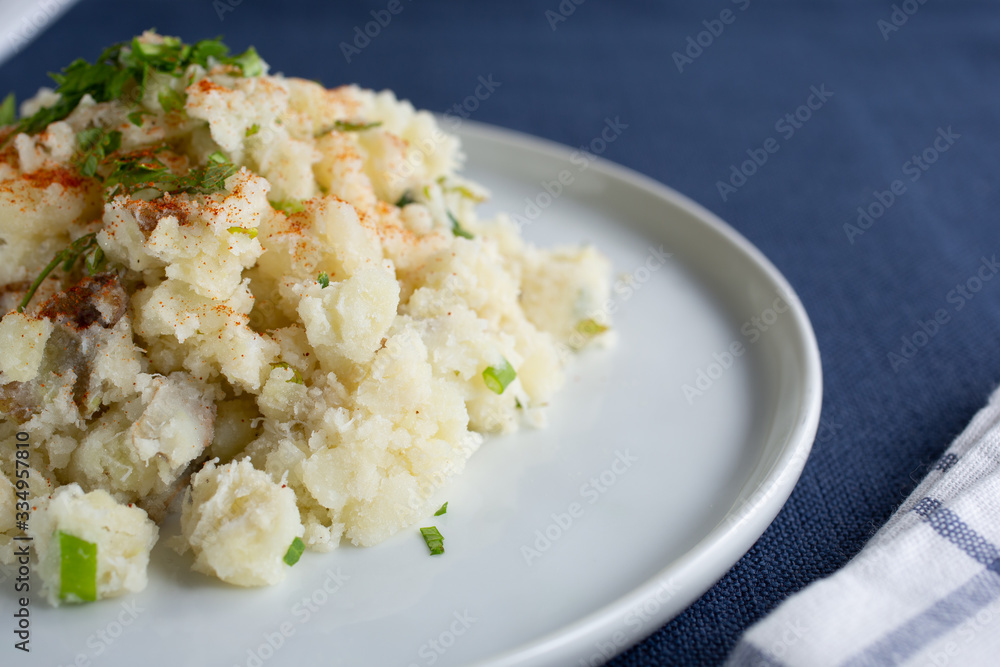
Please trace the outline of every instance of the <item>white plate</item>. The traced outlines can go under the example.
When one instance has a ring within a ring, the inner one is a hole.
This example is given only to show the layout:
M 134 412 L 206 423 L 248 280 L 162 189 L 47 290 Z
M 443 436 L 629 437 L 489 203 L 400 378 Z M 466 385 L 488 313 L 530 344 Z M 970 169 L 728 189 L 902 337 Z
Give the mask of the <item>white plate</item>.
M 665 187 L 626 169 L 599 160 L 583 168 L 570 149 L 507 131 L 466 123 L 459 129 L 469 156 L 469 174 L 494 191 L 488 210 L 525 214 L 526 197 L 545 205 L 545 182 L 573 180 L 524 231 L 531 240 L 547 245 L 592 241 L 612 258 L 617 274 L 632 274 L 632 293 L 615 295 L 618 347 L 589 353 L 570 370 L 567 386 L 551 407 L 549 428 L 487 441 L 465 472 L 439 499 L 450 503 L 447 515 L 420 525 L 438 525 L 446 539 L 446 555 L 431 558 L 415 527 L 373 549 L 342 548 L 328 555 L 306 554 L 282 586 L 260 590 L 239 590 L 187 571 L 187 565 L 159 546 L 151 566 L 151 584 L 142 595 L 75 608 L 50 609 L 35 595 L 32 602 L 32 653 L 17 664 L 67 664 L 146 665 L 491 665 L 593 664 L 650 634 L 707 590 L 758 538 L 786 500 L 801 471 L 817 429 L 822 389 L 819 355 L 808 318 L 786 281 L 754 247 L 706 210 Z M 703 394 L 686 399 L 682 385 L 696 386 L 701 370 Z M 12 581 L 2 583 L 5 608 L 12 606 Z M 725 354 L 737 342 L 745 352 L 728 363 Z M 650 247 L 673 254 L 659 265 Z M 9 633 L 3 655 L 13 654 Z

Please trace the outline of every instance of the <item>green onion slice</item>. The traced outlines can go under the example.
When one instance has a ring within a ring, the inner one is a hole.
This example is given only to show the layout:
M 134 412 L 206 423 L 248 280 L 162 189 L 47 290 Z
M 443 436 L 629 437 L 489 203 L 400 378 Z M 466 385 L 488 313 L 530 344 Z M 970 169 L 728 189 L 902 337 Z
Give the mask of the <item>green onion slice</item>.
M 497 394 L 502 394 L 506 388 L 516 377 L 516 372 L 505 357 L 500 365 L 487 367 L 482 373 L 485 384 L 492 391 Z
M 282 200 L 271 202 L 272 208 L 283 212 L 287 215 L 290 215 L 304 211 L 305 209 L 304 205 L 298 200 Z
M 303 541 L 300 538 L 296 537 L 292 542 L 283 558 L 283 560 L 287 565 L 292 566 L 298 562 L 305 548 Z
M 411 203 L 415 203 L 417 201 L 413 197 L 409 191 L 405 191 L 395 205 L 399 208 L 403 208 Z
M 17 116 L 16 99 L 14 93 L 9 93 L 0 104 L 0 126 L 4 126 L 14 124 L 17 120 Z
M 254 228 L 246 228 L 238 226 L 233 226 L 228 228 L 228 232 L 232 234 L 244 234 L 248 235 L 250 239 L 254 239 L 258 234 L 258 230 Z
M 381 121 L 366 123 L 363 122 L 359 123 L 347 121 L 337 120 L 332 126 L 324 128 L 314 134 L 315 139 L 334 131 L 345 132 L 351 132 L 364 131 L 378 127 L 382 125 Z
M 424 527 L 419 529 L 422 536 L 430 551 L 430 555 L 439 555 L 444 553 L 443 541 L 443 537 L 436 527 Z
M 448 505 L 448 502 L 445 502 L 434 514 L 434 516 L 440 516 L 446 514 Z
M 304 384 L 304 380 L 298 370 L 287 363 L 287 362 L 282 361 L 270 363 L 271 368 L 275 369 L 279 368 L 292 370 L 293 374 L 292 378 L 286 380 L 287 383 L 300 384 Z
M 452 224 L 452 230 L 454 235 L 468 239 L 474 239 L 474 235 L 462 227 L 458 219 L 449 211 L 447 213 L 448 217 Z
M 600 323 L 594 319 L 588 318 L 577 323 L 575 328 L 579 333 L 590 336 L 594 336 L 606 332 L 609 328 L 608 326 Z
M 74 601 L 95 601 L 97 597 L 97 544 L 86 541 L 65 532 L 58 531 L 60 555 L 60 599 Z

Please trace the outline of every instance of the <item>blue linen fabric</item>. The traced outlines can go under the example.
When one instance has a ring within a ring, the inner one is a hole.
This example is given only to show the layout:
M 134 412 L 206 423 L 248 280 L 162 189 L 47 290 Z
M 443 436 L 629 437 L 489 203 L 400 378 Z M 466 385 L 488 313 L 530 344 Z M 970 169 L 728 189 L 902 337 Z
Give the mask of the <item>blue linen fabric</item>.
M 609 117 L 629 125 L 603 156 L 660 180 L 715 211 L 759 247 L 789 279 L 809 311 L 821 349 L 825 382 L 823 418 L 814 449 L 790 501 L 754 547 L 702 598 L 642 643 L 612 661 L 618 667 L 721 664 L 745 629 L 795 591 L 834 571 L 856 553 L 923 477 L 1000 380 L 1000 286 L 993 257 L 999 255 L 1000 99 L 1000 16 L 993 2 L 856 1 L 792 3 L 738 0 L 685 3 L 545 0 L 475 3 L 400 0 L 403 10 L 356 54 L 341 47 L 389 1 L 360 2 L 203 0 L 84 0 L 0 69 L 0 91 L 14 90 L 22 100 L 75 56 L 95 57 L 101 47 L 150 27 L 191 40 L 224 34 L 235 51 L 254 44 L 276 70 L 322 81 L 392 89 L 419 107 L 444 112 L 464 104 L 469 117 L 577 146 L 591 141 Z M 465 104 L 481 77 L 500 83 L 495 92 L 477 104 Z M 3 26 L 0 39 L 25 40 L 33 28 Z

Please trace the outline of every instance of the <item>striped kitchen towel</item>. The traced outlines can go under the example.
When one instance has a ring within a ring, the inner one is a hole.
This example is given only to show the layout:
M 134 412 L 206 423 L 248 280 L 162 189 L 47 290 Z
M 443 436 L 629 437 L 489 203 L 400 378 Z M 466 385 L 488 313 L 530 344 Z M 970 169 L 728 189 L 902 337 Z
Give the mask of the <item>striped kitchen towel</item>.
M 790 598 L 746 632 L 726 663 L 726 667 L 832 666 L 851 667 L 901 665 L 923 667 L 1000 665 L 1000 389 L 996 392 L 923 481 L 887 523 L 853 560 L 832 576 L 812 584 Z

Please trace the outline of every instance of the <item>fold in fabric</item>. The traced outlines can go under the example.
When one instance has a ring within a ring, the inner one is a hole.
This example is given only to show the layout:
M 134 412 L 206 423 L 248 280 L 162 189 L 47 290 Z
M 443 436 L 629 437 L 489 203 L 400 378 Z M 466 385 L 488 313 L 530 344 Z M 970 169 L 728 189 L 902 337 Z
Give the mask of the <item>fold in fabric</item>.
M 941 667 L 946 665 L 981 666 L 1000 665 L 1000 393 L 996 389 L 987 404 L 944 453 L 929 474 L 857 556 L 832 576 L 814 583 L 787 600 L 746 632 L 727 660 L 726 667 L 857 667 L 902 665 Z

